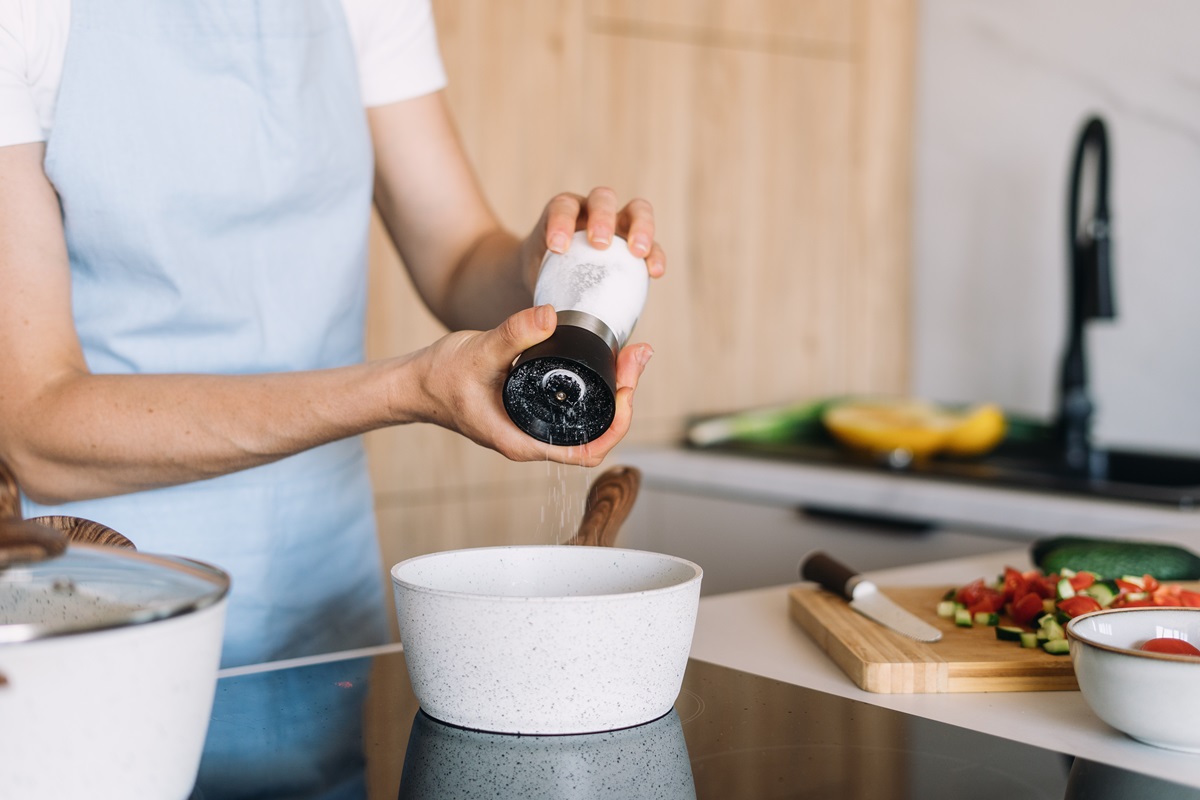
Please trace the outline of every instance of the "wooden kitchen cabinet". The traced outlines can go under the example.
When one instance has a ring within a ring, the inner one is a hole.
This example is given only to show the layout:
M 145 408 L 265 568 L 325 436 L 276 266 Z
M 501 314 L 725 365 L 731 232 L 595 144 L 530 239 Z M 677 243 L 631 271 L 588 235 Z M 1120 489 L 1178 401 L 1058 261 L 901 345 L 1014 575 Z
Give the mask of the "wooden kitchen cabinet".
M 653 343 L 656 353 L 639 388 L 630 443 L 675 441 L 691 415 L 845 392 L 898 392 L 906 389 L 908 369 L 908 196 L 915 0 L 433 0 L 449 82 L 447 93 L 467 149 L 500 219 L 520 233 L 528 229 L 553 193 L 609 184 L 624 198 L 641 195 L 654 202 L 660 239 L 669 256 L 668 275 L 654 284 L 634 338 Z M 368 442 L 381 517 L 386 559 L 425 549 L 538 539 L 527 527 L 560 481 L 545 464 L 516 464 L 434 426 L 405 426 L 370 434 Z M 368 351 L 373 358 L 410 351 L 443 334 L 418 301 L 377 221 L 372 228 Z M 531 506 L 517 514 L 487 512 L 502 494 Z M 485 517 L 488 524 L 465 531 L 458 519 Z

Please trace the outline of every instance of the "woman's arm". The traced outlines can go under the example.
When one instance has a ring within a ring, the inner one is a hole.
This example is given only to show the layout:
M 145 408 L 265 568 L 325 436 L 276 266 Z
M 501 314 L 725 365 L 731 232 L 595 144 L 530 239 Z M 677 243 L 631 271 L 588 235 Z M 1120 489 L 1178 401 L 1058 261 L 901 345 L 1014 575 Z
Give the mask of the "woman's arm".
M 519 353 L 549 336 L 556 323 L 550 309 L 530 309 L 531 287 L 545 247 L 585 224 L 595 242 L 607 241 L 616 230 L 646 250 L 651 275 L 662 274 L 664 258 L 654 239 L 649 205 L 638 200 L 619 210 L 610 190 L 596 190 L 587 198 L 564 194 L 552 199 L 531 235 L 520 241 L 500 227 L 481 195 L 438 94 L 372 110 L 371 121 L 379 158 L 378 205 L 424 298 L 449 326 L 485 329 L 452 334 L 415 353 L 365 364 L 325 370 L 257 375 L 94 375 L 88 370 L 73 322 L 69 265 L 57 197 L 43 170 L 43 143 L 0 147 L 0 421 L 0 456 L 13 468 L 30 497 L 44 504 L 131 492 L 207 478 L 256 466 L 338 439 L 394 424 L 432 421 L 516 460 L 555 460 L 594 465 L 624 436 L 630 423 L 632 392 L 651 352 L 647 345 L 628 346 L 618 358 L 616 419 L 606 435 L 580 448 L 549 447 L 525 435 L 506 418 L 499 397 L 506 370 Z
M 320 444 L 392 424 L 426 420 L 451 427 L 516 459 L 547 457 L 514 429 L 494 436 L 497 411 L 477 386 L 494 384 L 496 377 L 522 350 L 547 337 L 554 327 L 553 315 L 530 309 L 505 321 L 498 329 L 445 339 L 413 354 L 366 364 L 326 370 L 258 375 L 95 375 L 88 371 L 72 318 L 70 272 L 57 197 L 43 170 L 44 144 L 0 146 L 0 456 L 10 464 L 31 498 L 47 503 L 124 493 L 211 477 L 266 463 Z

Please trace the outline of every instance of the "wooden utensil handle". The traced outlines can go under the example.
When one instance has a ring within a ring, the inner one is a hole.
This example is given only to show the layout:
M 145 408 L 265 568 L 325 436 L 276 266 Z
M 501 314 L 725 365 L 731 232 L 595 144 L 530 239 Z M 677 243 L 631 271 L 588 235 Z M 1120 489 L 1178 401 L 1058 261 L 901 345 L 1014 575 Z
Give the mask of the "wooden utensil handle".
M 590 488 L 578 533 L 566 543 L 571 545 L 612 546 L 622 525 L 631 511 L 640 486 L 641 474 L 638 469 L 626 466 L 618 466 L 610 469 L 598 476 Z
M 21 517 L 20 506 L 20 490 L 14 474 L 4 461 L 0 459 L 0 519 L 11 518 L 17 518 Z
M 820 551 L 814 551 L 806 556 L 801 562 L 799 572 L 801 579 L 813 581 L 829 590 L 851 599 L 852 581 L 859 573 Z
M 64 533 L 70 541 L 74 542 L 117 547 L 137 550 L 134 543 L 126 537 L 109 527 L 94 521 L 78 517 L 57 515 L 33 518 L 28 521 L 47 526 Z
M 6 555 L 0 553 L 0 566 L 11 563 L 35 561 L 61 554 L 65 550 L 67 541 L 137 549 L 130 540 L 116 531 L 100 523 L 78 517 L 58 515 L 38 517 L 21 522 L 20 488 L 12 469 L 0 458 L 0 523 L 21 523 L 14 527 L 6 527 L 0 534 L 0 545 L 9 551 Z M 55 536 L 55 531 L 65 535 L 65 539 Z M 43 526 L 53 530 L 37 530 Z M 25 523 L 35 526 L 29 528 Z

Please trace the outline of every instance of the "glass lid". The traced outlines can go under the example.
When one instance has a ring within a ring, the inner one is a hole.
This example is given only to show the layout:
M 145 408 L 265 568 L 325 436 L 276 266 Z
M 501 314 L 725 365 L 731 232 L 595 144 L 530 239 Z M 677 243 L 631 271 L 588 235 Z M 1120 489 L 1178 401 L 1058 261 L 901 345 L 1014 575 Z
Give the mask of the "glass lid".
M 0 567 L 0 645 L 147 623 L 192 612 L 216 604 L 229 592 L 230 576 L 213 566 L 186 559 L 152 555 L 115 547 L 72 543 L 60 554 L 36 561 L 19 561 Z

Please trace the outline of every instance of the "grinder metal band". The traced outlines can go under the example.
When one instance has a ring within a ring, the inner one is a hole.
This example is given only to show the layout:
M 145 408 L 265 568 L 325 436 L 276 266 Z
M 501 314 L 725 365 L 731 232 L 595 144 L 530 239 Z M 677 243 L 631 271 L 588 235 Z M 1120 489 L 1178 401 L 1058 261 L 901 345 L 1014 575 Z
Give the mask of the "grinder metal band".
M 584 329 L 600 337 L 610 348 L 615 359 L 618 355 L 621 344 L 616 335 L 603 321 L 593 315 L 578 310 L 568 310 L 557 313 L 557 325 L 570 325 Z

